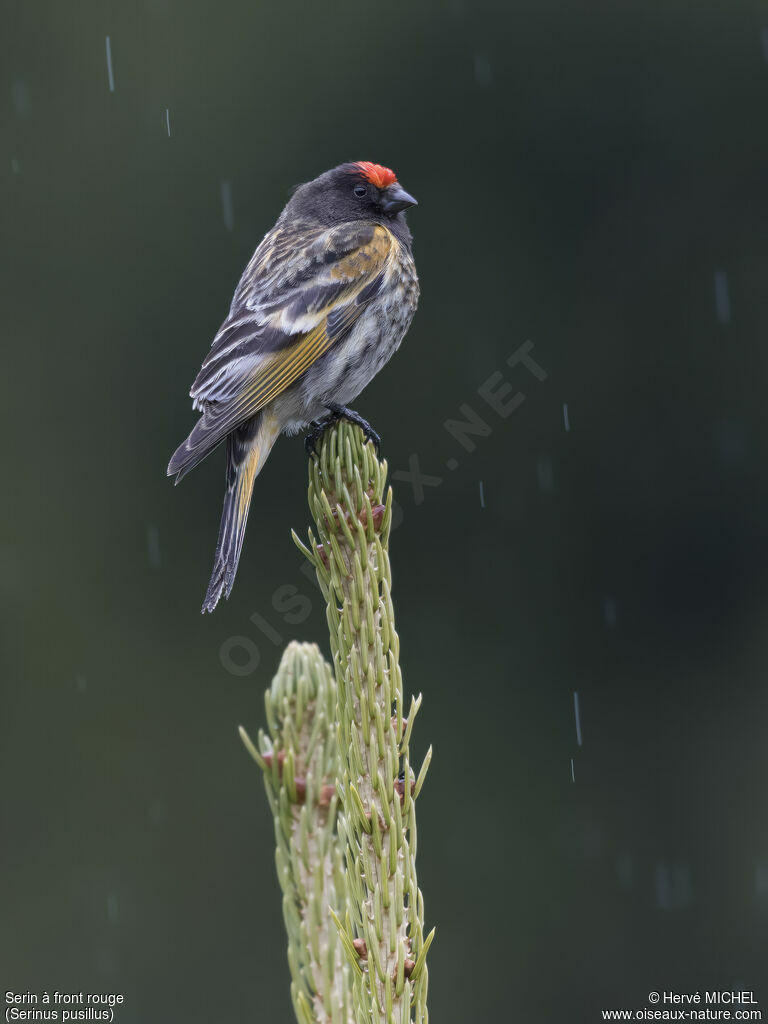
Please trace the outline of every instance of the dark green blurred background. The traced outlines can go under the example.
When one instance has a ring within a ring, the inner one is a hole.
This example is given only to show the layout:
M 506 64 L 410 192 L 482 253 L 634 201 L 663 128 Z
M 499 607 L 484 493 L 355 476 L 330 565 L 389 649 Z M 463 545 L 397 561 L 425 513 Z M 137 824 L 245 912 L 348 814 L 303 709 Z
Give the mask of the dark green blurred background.
M 280 441 L 259 481 L 234 596 L 211 617 L 200 617 L 224 490 L 220 451 L 176 490 L 164 476 L 168 456 L 194 423 L 187 392 L 248 258 L 296 183 L 346 159 L 388 163 L 421 204 L 411 213 L 422 303 L 402 350 L 356 404 L 382 434 L 391 472 L 408 472 L 411 457 L 432 478 L 419 503 L 407 480 L 394 481 L 402 516 L 391 546 L 406 692 L 424 692 L 415 753 L 434 743 L 435 759 L 420 805 L 419 878 L 438 937 L 431 955 L 431 1010 L 434 1021 L 596 1022 L 603 1007 L 645 1007 L 648 990 L 746 987 L 768 1002 L 768 696 L 766 328 L 768 324 L 768 9 L 744 3 L 244 3 L 4 3 L 2 406 L 5 415 L 0 583 L 3 591 L 1 988 L 124 992 L 119 1022 L 290 1021 L 280 900 L 274 875 L 272 830 L 258 773 L 235 737 L 239 721 L 255 732 L 263 722 L 262 696 L 288 638 L 326 640 L 322 606 L 288 534 L 307 527 L 305 456 L 300 438 Z M 500 418 L 477 393 L 494 373 L 527 397 L 514 414 Z M 491 430 L 467 453 L 443 426 L 466 404 Z M 528 338 L 546 381 L 505 362 Z M 288 585 L 311 601 L 311 616 L 285 614 Z M 577 746 L 572 691 L 579 691 L 583 745 Z M 115 92 L 108 85 L 104 37 L 110 35 Z

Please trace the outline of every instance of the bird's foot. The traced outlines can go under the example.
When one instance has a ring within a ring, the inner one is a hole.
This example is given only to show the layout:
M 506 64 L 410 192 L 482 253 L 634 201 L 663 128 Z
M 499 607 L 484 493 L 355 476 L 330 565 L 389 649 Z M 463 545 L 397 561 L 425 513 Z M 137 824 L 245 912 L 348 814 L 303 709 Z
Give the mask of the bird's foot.
M 348 407 L 340 405 L 334 403 L 327 405 L 332 415 L 333 421 L 343 418 L 349 422 L 360 427 L 366 439 L 372 442 L 375 448 L 377 456 L 380 456 L 381 440 L 379 435 L 361 415 Z
M 330 415 L 323 420 L 310 422 L 310 429 L 305 437 L 305 449 L 308 455 L 317 454 L 315 446 L 317 442 L 328 428 L 342 418 L 360 427 L 365 437 L 373 443 L 378 457 L 380 454 L 381 438 L 364 418 L 354 411 L 345 406 L 334 404 L 328 404 Z
M 320 421 L 311 421 L 309 425 L 310 428 L 304 439 L 305 452 L 310 456 L 317 454 L 315 447 L 316 443 L 320 438 L 324 432 L 335 420 L 328 419 Z

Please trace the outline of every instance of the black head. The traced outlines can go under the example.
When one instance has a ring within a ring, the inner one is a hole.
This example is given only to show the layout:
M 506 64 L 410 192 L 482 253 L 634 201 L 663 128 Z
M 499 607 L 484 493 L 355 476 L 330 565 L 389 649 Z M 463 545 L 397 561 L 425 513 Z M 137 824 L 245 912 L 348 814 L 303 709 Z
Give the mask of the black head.
M 375 220 L 393 227 L 405 226 L 404 210 L 417 204 L 416 200 L 401 187 L 392 171 L 382 166 L 363 161 L 343 164 L 298 187 L 286 208 L 285 215 L 319 223 L 329 226 L 360 220 Z

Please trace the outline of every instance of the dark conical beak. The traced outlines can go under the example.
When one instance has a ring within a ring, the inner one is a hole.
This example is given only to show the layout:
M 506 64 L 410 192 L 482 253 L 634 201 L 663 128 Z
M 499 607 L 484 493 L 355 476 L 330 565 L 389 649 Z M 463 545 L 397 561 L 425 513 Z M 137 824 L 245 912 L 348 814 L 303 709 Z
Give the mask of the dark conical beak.
M 382 196 L 382 209 L 387 214 L 393 214 L 401 211 L 407 208 L 417 205 L 417 200 L 410 195 L 396 182 L 384 189 Z

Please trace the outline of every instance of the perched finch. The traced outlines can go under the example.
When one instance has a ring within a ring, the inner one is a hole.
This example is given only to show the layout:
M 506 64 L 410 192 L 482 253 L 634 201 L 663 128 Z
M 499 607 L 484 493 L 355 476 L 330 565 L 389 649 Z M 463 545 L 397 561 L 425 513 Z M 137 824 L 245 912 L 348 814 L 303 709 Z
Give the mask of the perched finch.
M 378 446 L 379 439 L 363 419 L 347 407 L 398 349 L 415 313 L 419 290 L 409 231 L 403 210 L 416 204 L 390 169 L 368 162 L 345 163 L 298 187 L 274 226 L 258 247 L 241 277 L 228 315 L 217 334 L 190 392 L 194 407 L 202 413 L 189 436 L 173 455 L 166 471 L 178 481 L 225 439 L 227 447 L 226 492 L 213 569 L 202 610 L 212 612 L 224 592 L 229 597 L 237 570 L 254 481 L 280 432 L 294 433 L 310 425 L 310 447 L 326 425 L 341 417 L 357 422 Z

